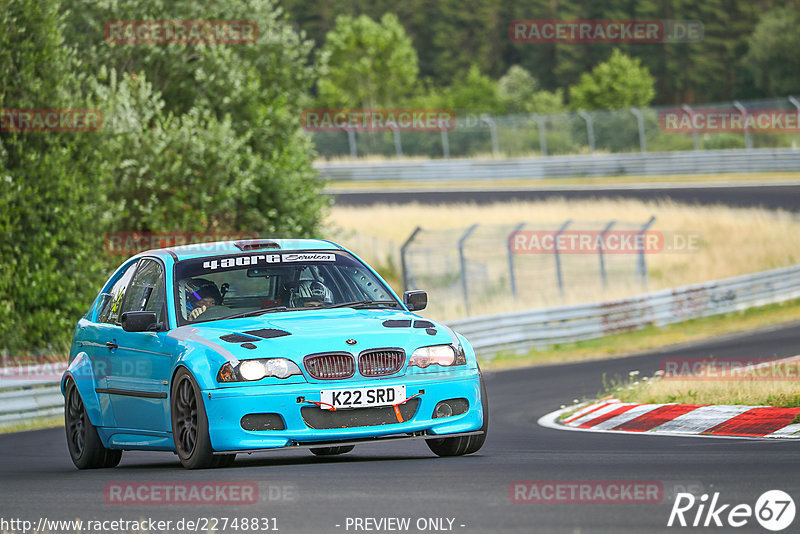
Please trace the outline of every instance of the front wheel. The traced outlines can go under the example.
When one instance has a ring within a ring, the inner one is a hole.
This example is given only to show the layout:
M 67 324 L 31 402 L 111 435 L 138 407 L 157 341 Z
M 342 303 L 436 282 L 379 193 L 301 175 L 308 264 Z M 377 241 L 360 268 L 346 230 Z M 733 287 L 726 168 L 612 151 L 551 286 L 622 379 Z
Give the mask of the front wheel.
M 79 469 L 112 468 L 117 466 L 121 462 L 122 451 L 109 449 L 104 447 L 98 435 L 96 427 L 90 421 L 83 402 L 74 381 L 70 379 L 66 386 L 65 403 L 65 424 L 67 443 L 70 456 L 75 466 Z
M 208 421 L 200 391 L 192 376 L 187 369 L 182 368 L 176 373 L 171 391 L 171 418 L 173 435 L 176 451 L 183 466 L 188 469 L 200 469 L 219 466 L 221 462 L 230 460 L 215 457 L 211 445 L 208 430 Z
M 481 428 L 482 434 L 449 438 L 427 439 L 426 443 L 432 452 L 441 457 L 452 456 L 459 456 L 474 453 L 481 449 L 484 443 L 488 432 L 489 420 L 488 399 L 482 374 L 480 378 L 481 401 L 484 421 Z

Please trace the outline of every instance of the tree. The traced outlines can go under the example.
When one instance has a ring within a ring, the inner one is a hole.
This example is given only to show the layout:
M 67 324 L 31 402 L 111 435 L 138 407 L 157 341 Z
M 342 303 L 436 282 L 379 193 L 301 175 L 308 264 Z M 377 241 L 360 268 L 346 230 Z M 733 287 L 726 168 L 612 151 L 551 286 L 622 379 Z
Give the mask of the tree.
M 541 90 L 537 81 L 527 70 L 515 64 L 498 82 L 498 95 L 505 105 L 506 113 L 527 113 L 531 112 L 548 113 L 564 111 L 563 93 L 560 89 L 553 92 Z
M 85 60 L 82 71 L 84 90 L 116 109 L 109 117 L 128 109 L 127 118 L 109 148 L 121 162 L 111 172 L 127 178 L 113 182 L 114 197 L 124 203 L 117 231 L 175 231 L 180 230 L 233 231 L 301 237 L 309 237 L 317 231 L 326 199 L 319 194 L 322 184 L 312 165 L 314 155 L 310 139 L 300 129 L 301 111 L 310 106 L 310 90 L 317 73 L 310 59 L 312 44 L 291 28 L 281 10 L 272 0 L 200 3 L 183 0 L 105 0 L 89 4 L 73 0 L 65 0 L 69 37 Z M 142 20 L 253 20 L 259 28 L 256 44 L 206 45 L 175 44 L 161 45 L 109 44 L 102 39 L 104 23 L 111 20 Z M 110 72 L 96 80 L 97 73 L 104 69 Z M 191 196 L 192 202 L 178 202 Z
M 411 94 L 417 82 L 418 68 L 416 51 L 395 15 L 387 12 L 378 23 L 364 14 L 356 18 L 345 16 L 337 16 L 335 28 L 327 34 L 324 46 L 320 55 L 323 64 L 328 65 L 318 84 L 319 104 L 324 107 L 351 107 L 370 108 L 395 106 Z
M 800 45 L 800 33 L 797 29 L 800 25 L 800 8 L 794 3 L 768 11 L 761 19 L 749 39 L 749 48 L 742 62 L 751 73 L 755 83 L 766 94 L 772 96 L 783 96 L 800 93 L 800 79 L 797 74 L 800 70 L 800 58 L 796 55 Z
M 97 148 L 102 134 L 87 132 L 20 132 L 0 131 L 0 312 L 0 350 L 10 350 L 14 355 L 39 349 L 51 354 L 64 351 L 74 322 L 83 314 L 97 291 L 97 283 L 104 274 L 105 264 L 102 257 L 103 189 L 105 178 L 99 164 L 101 155 Z M 0 6 L 0 81 L 0 108 L 85 108 L 87 103 L 81 96 L 73 70 L 76 58 L 65 46 L 62 32 L 63 20 L 55 4 L 43 4 L 35 0 L 1 0 Z
M 0 132 L 0 350 L 66 352 L 72 327 L 87 308 L 118 257 L 106 258 L 102 250 L 106 231 L 239 231 L 289 237 L 305 237 L 315 234 L 327 199 L 319 194 L 322 184 L 311 164 L 314 157 L 310 141 L 300 128 L 300 113 L 310 102 L 308 92 L 316 73 L 309 60 L 311 45 L 292 30 L 271 0 L 236 0 L 208 5 L 185 1 L 139 0 L 102 0 L 87 4 L 66 0 L 45 5 L 35 0 L 0 0 L 0 108 L 97 108 L 105 120 L 100 132 Z M 110 20 L 179 20 L 226 19 L 256 20 L 261 34 L 256 45 L 112 45 L 103 41 L 103 24 Z
M 472 65 L 466 74 L 459 77 L 454 84 L 447 87 L 442 91 L 438 107 L 473 113 L 485 112 L 498 114 L 503 112 L 503 104 L 498 93 L 497 83 L 482 73 L 476 65 Z
M 640 60 L 631 58 L 615 49 L 610 58 L 593 69 L 590 74 L 586 73 L 581 76 L 580 82 L 569 90 L 571 107 L 576 110 L 581 109 L 589 110 L 600 109 L 617 109 L 631 107 L 644 107 L 649 105 L 655 94 L 654 85 L 655 81 L 646 67 L 642 66 Z

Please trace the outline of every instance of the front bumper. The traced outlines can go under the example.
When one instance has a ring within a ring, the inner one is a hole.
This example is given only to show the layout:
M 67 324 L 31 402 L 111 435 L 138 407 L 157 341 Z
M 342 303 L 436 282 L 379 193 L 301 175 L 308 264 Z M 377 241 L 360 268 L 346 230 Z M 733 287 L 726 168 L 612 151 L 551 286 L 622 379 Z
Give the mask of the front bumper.
M 202 391 L 208 419 L 211 443 L 214 451 L 245 451 L 278 448 L 316 443 L 350 441 L 396 435 L 428 435 L 461 434 L 479 430 L 483 425 L 483 412 L 481 401 L 480 381 L 477 369 L 466 369 L 455 372 L 439 373 L 423 373 L 376 381 L 361 382 L 357 384 L 340 382 L 231 387 Z M 369 385 L 405 385 L 408 398 L 422 391 L 416 410 L 407 421 L 371 426 L 351 426 L 344 428 L 313 429 L 308 426 L 301 413 L 301 408 L 314 405 L 297 401 L 301 396 L 307 401 L 320 401 L 320 389 L 359 387 Z M 246 414 L 277 413 L 283 418 L 285 430 L 248 431 L 242 428 L 241 420 Z M 441 401 L 454 398 L 465 398 L 469 404 L 469 409 L 461 415 L 433 419 L 434 407 Z

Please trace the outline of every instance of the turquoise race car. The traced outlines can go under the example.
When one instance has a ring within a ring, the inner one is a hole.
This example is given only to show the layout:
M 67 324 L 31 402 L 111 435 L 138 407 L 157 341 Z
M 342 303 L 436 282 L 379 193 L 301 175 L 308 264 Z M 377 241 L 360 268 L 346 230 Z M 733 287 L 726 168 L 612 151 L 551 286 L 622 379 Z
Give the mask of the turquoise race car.
M 342 246 L 323 240 L 254 240 L 189 245 L 142 252 L 123 263 L 105 284 L 92 307 L 75 327 L 68 368 L 62 379 L 68 451 L 77 468 L 116 467 L 124 450 L 173 451 L 186 469 L 229 466 L 238 453 L 305 447 L 318 456 L 348 453 L 357 444 L 402 439 L 424 439 L 431 450 L 442 457 L 475 453 L 483 445 L 488 427 L 488 407 L 485 389 L 474 351 L 465 338 L 443 325 L 413 313 L 427 307 L 425 291 L 407 291 L 401 300 L 375 271 Z

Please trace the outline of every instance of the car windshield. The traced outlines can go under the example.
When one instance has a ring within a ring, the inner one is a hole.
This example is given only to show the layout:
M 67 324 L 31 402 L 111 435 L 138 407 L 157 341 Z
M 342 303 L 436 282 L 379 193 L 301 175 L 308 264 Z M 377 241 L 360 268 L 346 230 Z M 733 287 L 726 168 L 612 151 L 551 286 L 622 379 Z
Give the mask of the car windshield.
M 178 321 L 181 325 L 242 316 L 252 316 L 270 312 L 315 309 L 330 307 L 400 307 L 399 303 L 388 288 L 362 263 L 346 252 L 336 251 L 263 252 L 247 253 L 180 261 L 175 266 L 175 293 Z

